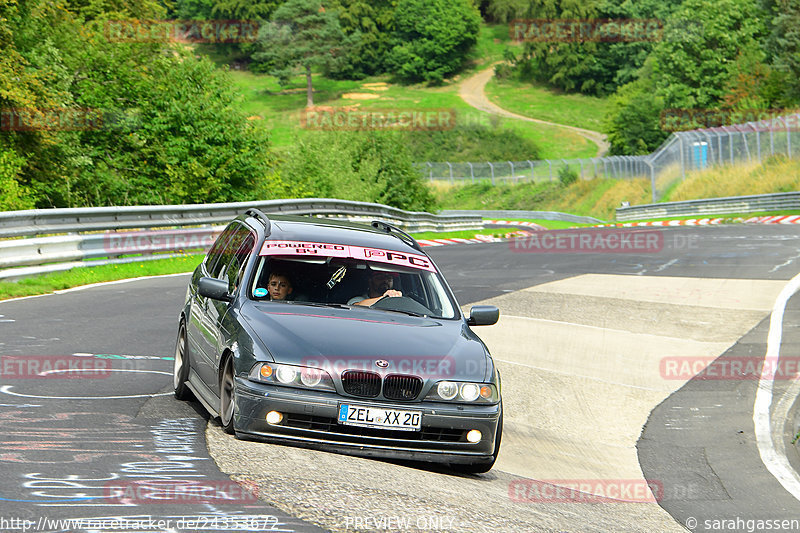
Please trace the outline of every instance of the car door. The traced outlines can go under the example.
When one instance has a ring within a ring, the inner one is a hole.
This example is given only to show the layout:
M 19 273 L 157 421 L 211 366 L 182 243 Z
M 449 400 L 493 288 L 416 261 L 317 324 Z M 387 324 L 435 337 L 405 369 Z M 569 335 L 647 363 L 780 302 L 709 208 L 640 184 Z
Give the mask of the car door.
M 228 293 L 234 297 L 232 302 L 211 301 L 208 310 L 209 320 L 215 320 L 217 334 L 213 351 L 209 359 L 209 364 L 212 370 L 212 374 L 207 382 L 210 388 L 219 396 L 219 367 L 224 350 L 229 345 L 228 341 L 238 326 L 236 322 L 238 316 L 231 317 L 231 310 L 240 292 L 246 266 L 255 245 L 255 235 L 248 230 L 243 233 L 237 232 L 229 243 L 231 247 L 226 247 L 226 252 L 231 249 L 231 254 L 224 253 L 221 259 L 227 261 L 218 278 L 228 282 Z
M 198 279 L 205 276 L 214 277 L 223 266 L 219 261 L 226 244 L 237 227 L 231 224 L 221 233 L 209 251 L 190 285 L 189 292 L 190 303 L 189 310 L 189 316 L 187 320 L 187 336 L 188 354 L 191 368 L 199 375 L 201 366 L 208 360 L 204 354 L 209 348 L 208 335 L 212 332 L 206 319 L 206 308 L 209 304 L 209 300 L 199 294 L 197 286 Z
M 192 361 L 193 367 L 207 387 L 214 391 L 217 381 L 215 367 L 217 350 L 220 343 L 221 333 L 219 329 L 220 317 L 225 311 L 230 303 L 203 297 L 198 292 L 195 296 L 195 303 L 192 307 L 192 314 L 190 330 L 196 350 L 196 356 Z M 239 223 L 234 221 L 217 240 L 220 245 L 218 249 L 216 242 L 212 251 L 216 257 L 205 265 L 202 272 L 204 276 L 220 279 L 226 279 L 226 270 L 233 256 L 243 241 L 249 234 L 249 230 Z

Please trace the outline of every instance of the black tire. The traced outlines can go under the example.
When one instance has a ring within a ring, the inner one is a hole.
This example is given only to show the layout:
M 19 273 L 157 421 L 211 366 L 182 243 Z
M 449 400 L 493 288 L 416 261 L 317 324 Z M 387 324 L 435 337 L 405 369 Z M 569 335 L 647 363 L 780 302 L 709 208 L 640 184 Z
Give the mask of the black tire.
M 178 334 L 173 365 L 173 375 L 174 397 L 180 400 L 190 400 L 194 398 L 193 394 L 186 384 L 189 375 L 190 365 L 187 349 L 187 340 L 185 323 L 181 321 Z
M 236 392 L 233 365 L 233 356 L 228 356 L 226 360 L 220 381 L 220 417 L 221 425 L 224 431 L 229 434 L 235 434 L 234 425 L 234 416 Z
M 494 451 L 493 452 L 491 461 L 487 463 L 463 464 L 451 464 L 450 466 L 453 471 L 466 474 L 478 474 L 485 473 L 491 470 L 498 456 L 501 442 L 503 427 L 503 418 L 502 403 L 501 405 L 501 410 L 497 428 Z

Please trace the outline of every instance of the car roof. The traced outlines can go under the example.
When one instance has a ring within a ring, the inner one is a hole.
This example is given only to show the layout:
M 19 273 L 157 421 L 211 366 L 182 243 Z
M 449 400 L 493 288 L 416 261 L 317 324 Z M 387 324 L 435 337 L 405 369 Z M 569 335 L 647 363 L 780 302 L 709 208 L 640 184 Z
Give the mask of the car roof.
M 271 230 L 268 240 L 286 240 L 331 243 L 351 245 L 419 254 L 421 250 L 416 250 L 401 240 L 398 236 L 381 231 L 365 224 L 356 223 L 345 220 L 335 220 L 312 217 L 290 216 L 282 215 L 280 216 L 270 216 Z

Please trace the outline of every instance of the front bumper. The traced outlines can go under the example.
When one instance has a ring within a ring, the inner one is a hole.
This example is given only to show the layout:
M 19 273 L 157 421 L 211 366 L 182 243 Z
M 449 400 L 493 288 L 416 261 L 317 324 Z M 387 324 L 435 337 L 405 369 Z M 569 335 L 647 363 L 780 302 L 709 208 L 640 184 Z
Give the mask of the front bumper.
M 234 425 L 237 434 L 270 442 L 287 443 L 353 455 L 449 463 L 463 463 L 476 464 L 493 462 L 495 435 L 500 414 L 500 405 L 463 405 L 438 402 L 392 402 L 346 397 L 336 394 L 255 383 L 245 379 L 237 378 Z M 422 410 L 422 431 L 402 431 L 341 425 L 336 421 L 341 402 L 377 405 L 407 410 Z M 285 419 L 278 426 L 266 423 L 266 414 L 273 410 L 283 413 Z M 481 431 L 483 438 L 477 443 L 466 442 L 466 433 L 474 429 Z

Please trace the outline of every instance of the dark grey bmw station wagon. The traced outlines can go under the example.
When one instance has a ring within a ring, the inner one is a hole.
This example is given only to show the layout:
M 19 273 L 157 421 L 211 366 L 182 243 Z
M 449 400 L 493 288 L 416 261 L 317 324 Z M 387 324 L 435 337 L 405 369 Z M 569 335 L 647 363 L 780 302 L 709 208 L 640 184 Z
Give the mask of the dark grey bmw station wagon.
M 177 399 L 198 399 L 213 416 L 219 416 L 224 430 L 239 437 L 317 448 L 348 454 L 447 463 L 456 471 L 476 473 L 491 470 L 499 452 L 502 429 L 501 379 L 485 345 L 469 327 L 496 323 L 499 312 L 495 306 L 475 306 L 465 318 L 438 268 L 413 238 L 392 225 L 374 221 L 371 226 L 305 217 L 271 218 L 252 208 L 227 226 L 193 275 L 180 316 L 174 367 L 174 389 Z

